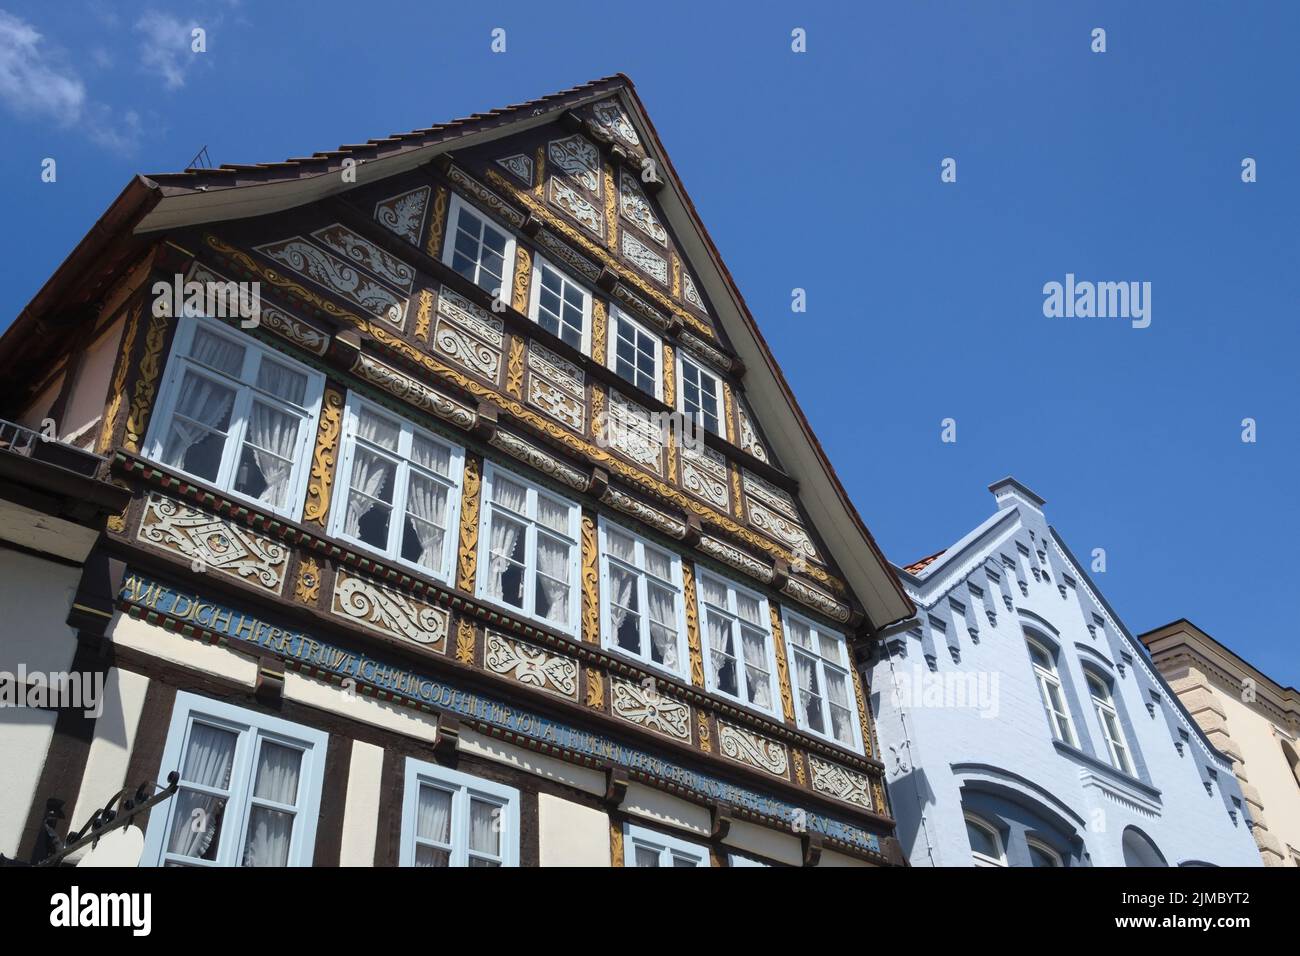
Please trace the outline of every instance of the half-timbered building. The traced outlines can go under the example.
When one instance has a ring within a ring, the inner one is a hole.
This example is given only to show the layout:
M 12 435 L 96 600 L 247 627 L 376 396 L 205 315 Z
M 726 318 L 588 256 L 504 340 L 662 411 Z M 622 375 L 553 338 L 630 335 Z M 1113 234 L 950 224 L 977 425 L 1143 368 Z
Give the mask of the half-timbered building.
M 108 674 L 101 715 L 50 711 L 33 734 L 4 733 L 2 762 L 25 766 L 0 822 L 1 852 L 30 858 L 120 791 L 178 776 L 175 795 L 140 815 L 146 865 L 785 865 L 901 863 L 858 661 L 876 632 L 915 610 L 840 485 L 682 185 L 630 82 L 618 75 L 518 106 L 288 161 L 135 178 L 0 340 L 4 418 L 99 456 L 95 472 L 108 507 L 66 587 L 33 595 L 5 579 L 0 611 L 10 623 L 37 619 L 75 669 Z M 11 671 L 28 645 L 6 636 L 0 647 Z

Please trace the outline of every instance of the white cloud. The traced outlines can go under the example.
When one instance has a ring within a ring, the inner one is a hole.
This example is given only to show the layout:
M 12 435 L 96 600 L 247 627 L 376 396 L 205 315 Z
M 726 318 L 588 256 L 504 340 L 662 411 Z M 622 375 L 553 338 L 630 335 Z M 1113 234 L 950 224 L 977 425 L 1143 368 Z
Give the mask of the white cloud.
M 170 14 L 150 10 L 135 23 L 135 30 L 142 35 L 140 52 L 143 69 L 160 75 L 168 89 L 178 89 L 184 86 L 186 74 L 197 54 L 191 51 L 192 31 L 199 25 L 194 21 L 183 21 Z
M 38 31 L 23 20 L 0 9 L 0 99 L 12 110 L 20 115 L 50 118 L 62 126 L 71 126 L 81 118 L 86 102 L 85 86 L 75 72 L 57 61 Z

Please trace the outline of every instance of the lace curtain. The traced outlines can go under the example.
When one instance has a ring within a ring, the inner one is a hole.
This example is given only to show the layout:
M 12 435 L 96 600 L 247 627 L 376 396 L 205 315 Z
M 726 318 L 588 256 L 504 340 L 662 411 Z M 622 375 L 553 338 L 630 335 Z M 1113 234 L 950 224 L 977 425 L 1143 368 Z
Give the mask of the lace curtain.
M 564 624 L 569 621 L 569 566 L 570 546 L 539 534 L 537 551 L 538 567 L 538 594 L 537 601 L 539 610 L 545 605 L 544 615 L 547 619 Z
M 742 644 L 747 674 L 747 682 L 750 701 L 759 707 L 772 708 L 772 692 L 768 664 L 766 638 L 761 634 L 747 630 L 742 630 Z
M 175 799 L 173 822 L 167 848 L 169 853 L 200 859 L 204 858 L 220 828 L 224 798 L 195 791 L 182 786 Z M 195 722 L 191 725 L 189 741 L 183 763 L 182 781 L 221 791 L 228 791 L 237 738 L 232 732 Z
M 416 819 L 416 837 L 420 840 L 432 841 L 443 847 L 450 846 L 450 834 L 452 795 L 446 791 L 434 787 L 422 786 L 419 791 Z M 445 867 L 449 865 L 449 854 L 446 849 L 417 845 L 415 863 L 416 867 Z
M 353 538 L 360 537 L 362 520 L 373 507 L 385 507 L 373 500 L 391 498 L 391 490 L 396 469 L 393 462 L 358 445 L 353 458 L 351 488 L 345 520 L 345 533 Z M 362 415 L 358 422 L 357 437 L 380 445 L 384 442 L 387 423 L 371 416 Z M 371 543 L 381 547 L 387 547 L 387 541 Z
M 193 445 L 214 431 L 224 431 L 229 426 L 229 417 L 236 392 L 227 386 L 187 370 L 184 375 L 172 422 L 163 452 L 163 462 L 174 467 L 184 468 L 186 455 Z M 215 468 L 213 474 L 201 476 L 210 480 L 216 478 Z
M 514 521 L 508 519 L 494 510 L 491 521 L 491 533 L 489 567 L 489 595 L 498 600 L 505 600 L 503 577 L 510 566 L 510 558 L 515 557 L 522 542 L 523 527 Z M 511 482 L 496 480 L 493 485 L 493 501 L 516 513 L 523 514 L 526 508 L 526 489 Z
M 819 710 L 814 714 L 812 709 L 821 705 L 812 696 L 818 693 L 816 678 L 816 665 L 814 660 L 796 652 L 794 658 L 797 680 L 799 705 L 803 711 L 804 720 L 811 726 L 821 727 L 821 715 Z
M 649 612 L 653 658 L 667 667 L 676 669 L 678 663 L 678 636 L 676 618 L 675 596 L 673 592 L 652 584 L 648 586 Z
M 288 865 L 295 814 L 254 803 L 250 811 L 248 832 L 243 861 L 243 866 L 280 867 Z M 254 783 L 253 798 L 291 807 L 296 804 L 302 759 L 302 751 L 264 741 L 261 748 Z
M 300 419 L 294 416 L 256 400 L 252 407 L 246 441 L 266 485 L 259 498 L 279 507 L 285 502 L 294 461 Z
M 851 723 L 852 708 L 849 701 L 848 678 L 842 674 L 832 672 L 828 669 L 826 692 L 830 704 L 831 728 L 833 736 L 841 742 L 851 744 L 853 739 Z
M 441 570 L 442 560 L 447 489 L 424 476 L 412 475 L 408 487 L 407 510 L 413 520 L 412 524 L 419 543 L 420 552 L 416 562 L 422 566 L 437 571 Z
M 725 618 L 710 612 L 706 616 L 709 645 L 711 650 L 709 660 L 712 679 L 714 687 L 719 686 L 722 672 L 725 666 L 729 663 L 728 656 L 731 634 L 731 622 Z

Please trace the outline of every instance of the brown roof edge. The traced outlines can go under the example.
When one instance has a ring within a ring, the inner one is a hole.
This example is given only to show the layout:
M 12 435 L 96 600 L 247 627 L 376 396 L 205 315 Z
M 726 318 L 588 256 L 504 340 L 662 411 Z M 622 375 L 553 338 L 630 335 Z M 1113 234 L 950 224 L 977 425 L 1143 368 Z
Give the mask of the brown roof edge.
M 1184 616 L 1138 635 L 1138 639 L 1150 653 L 1152 642 L 1180 632 L 1194 639 L 1202 639 L 1215 649 L 1223 653 L 1244 670 L 1258 674 L 1275 687 L 1277 695 L 1300 703 L 1300 690 L 1293 686 L 1281 685 L 1230 648 L 1223 644 Z M 1191 646 L 1193 641 L 1184 636 L 1183 642 Z
M 731 293 L 739 306 L 741 315 L 754 335 L 769 366 L 792 408 L 806 438 L 826 472 L 841 503 L 868 544 L 875 558 L 890 579 L 895 590 L 910 612 L 895 620 L 881 622 L 875 626 L 880 629 L 910 618 L 916 613 L 916 606 L 907 594 L 843 486 L 823 447 L 811 427 L 745 300 L 675 168 L 644 103 L 637 93 L 633 82 L 626 74 L 618 73 L 617 77 L 626 84 L 626 89 L 637 105 L 666 168 L 693 219 L 699 226 L 700 234 Z
M 136 174 L 123 190 L 88 231 L 23 310 L 18 315 L 0 338 L 0 369 L 5 368 L 14 349 L 21 341 L 28 327 L 42 318 L 70 291 L 74 289 L 89 271 L 88 266 L 96 260 L 105 248 L 125 231 L 129 233 L 136 223 L 160 201 L 161 193 L 155 182 Z

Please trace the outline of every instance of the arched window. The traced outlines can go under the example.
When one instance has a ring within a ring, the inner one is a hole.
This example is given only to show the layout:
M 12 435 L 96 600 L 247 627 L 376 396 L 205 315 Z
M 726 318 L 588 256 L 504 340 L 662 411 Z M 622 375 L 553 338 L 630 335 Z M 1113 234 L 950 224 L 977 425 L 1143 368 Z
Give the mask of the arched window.
M 1064 867 L 1064 862 L 1059 852 L 1041 840 L 1030 837 L 1027 842 L 1030 861 L 1033 867 L 1058 868 Z
M 1294 746 L 1284 740 L 1280 741 L 1284 756 L 1295 780 L 1298 786 L 1300 786 L 1300 756 Z
M 1106 743 L 1109 761 L 1111 765 L 1122 772 L 1131 775 L 1135 773 L 1127 742 L 1124 736 L 1118 712 L 1109 687 L 1101 676 L 1091 671 L 1086 671 L 1086 678 L 1092 702 Z
M 1131 826 L 1125 829 L 1122 838 L 1122 850 L 1126 867 L 1167 867 L 1168 865 L 1162 854 L 1145 834 Z
M 1007 862 L 1001 836 L 997 828 L 981 818 L 967 812 L 965 819 L 967 833 L 971 846 L 974 863 L 977 867 L 1007 867 Z
M 1054 738 L 1075 747 L 1078 745 L 1056 667 L 1053 653 L 1032 637 L 1025 637 L 1035 677 Z

